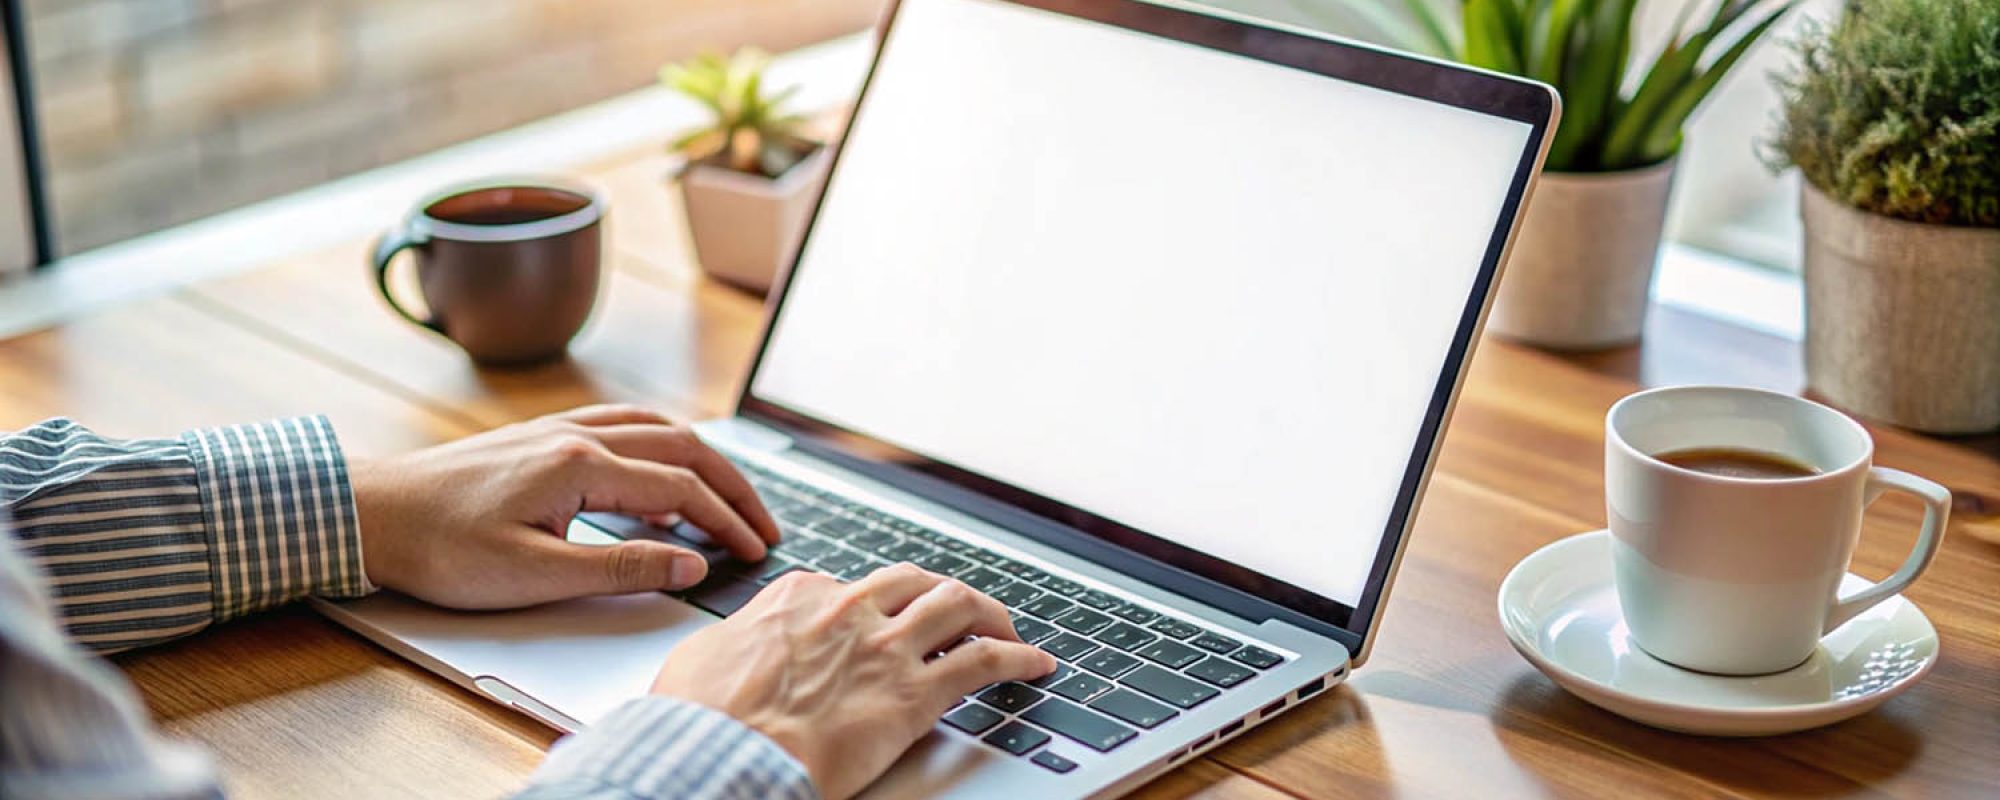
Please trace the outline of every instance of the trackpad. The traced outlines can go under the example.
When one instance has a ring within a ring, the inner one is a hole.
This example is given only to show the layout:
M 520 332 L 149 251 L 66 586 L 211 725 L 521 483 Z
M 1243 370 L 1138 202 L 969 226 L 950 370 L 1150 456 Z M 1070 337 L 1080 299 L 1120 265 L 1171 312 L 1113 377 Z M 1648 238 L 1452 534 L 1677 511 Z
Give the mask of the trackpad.
M 464 612 L 447 610 L 385 591 L 356 601 L 314 603 L 329 617 L 406 658 L 461 685 L 488 693 L 477 682 L 478 677 L 493 677 L 562 715 L 544 720 L 561 729 L 594 723 L 628 699 L 646 694 L 668 651 L 682 640 L 719 620 L 715 615 L 660 592 L 582 599 L 505 612 Z M 590 539 L 581 526 L 572 526 L 572 540 Z

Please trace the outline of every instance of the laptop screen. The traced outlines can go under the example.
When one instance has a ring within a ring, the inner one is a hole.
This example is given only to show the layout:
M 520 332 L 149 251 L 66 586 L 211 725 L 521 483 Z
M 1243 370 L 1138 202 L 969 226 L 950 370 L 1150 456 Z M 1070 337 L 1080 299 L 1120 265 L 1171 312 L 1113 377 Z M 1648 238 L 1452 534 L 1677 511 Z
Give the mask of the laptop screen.
M 1386 537 L 1401 532 L 1398 504 L 1415 460 L 1429 456 L 1423 426 L 1452 388 L 1461 330 L 1483 297 L 1482 272 L 1509 221 L 1510 191 L 1532 162 L 1537 126 L 1097 21 L 992 0 L 903 0 L 747 389 L 750 398 L 954 468 L 1349 608 L 1360 602 Z

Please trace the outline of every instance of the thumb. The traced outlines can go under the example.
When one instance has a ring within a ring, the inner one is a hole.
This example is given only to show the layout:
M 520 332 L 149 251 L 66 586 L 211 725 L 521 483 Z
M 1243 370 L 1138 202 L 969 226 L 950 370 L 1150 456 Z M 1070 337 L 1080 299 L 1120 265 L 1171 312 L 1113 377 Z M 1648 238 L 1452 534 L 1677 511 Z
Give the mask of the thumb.
M 707 574 L 707 564 L 701 556 L 693 551 L 656 541 L 630 540 L 611 545 L 589 545 L 559 541 L 556 571 L 570 596 L 582 596 L 682 589 L 700 582 Z

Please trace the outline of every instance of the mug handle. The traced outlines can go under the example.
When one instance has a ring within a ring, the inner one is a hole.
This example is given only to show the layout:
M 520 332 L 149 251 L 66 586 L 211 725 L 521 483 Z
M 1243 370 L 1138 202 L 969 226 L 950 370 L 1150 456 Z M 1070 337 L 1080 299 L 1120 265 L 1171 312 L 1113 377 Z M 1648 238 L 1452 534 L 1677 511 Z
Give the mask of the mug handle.
M 444 333 L 443 327 L 435 317 L 435 311 L 429 319 L 419 319 L 396 300 L 389 286 L 389 271 L 395 256 L 404 249 L 421 248 L 429 243 L 429 237 L 411 225 L 405 224 L 380 235 L 373 248 L 373 260 L 377 287 L 381 296 L 396 313 L 412 323 L 440 334 Z
M 1880 467 L 1872 467 L 1864 492 L 1864 507 L 1889 490 L 1900 490 L 1917 496 L 1925 505 L 1925 514 L 1916 543 L 1905 563 L 1893 574 L 1878 584 L 1847 597 L 1837 599 L 1830 611 L 1822 632 L 1822 636 L 1886 599 L 1901 592 L 1919 577 L 1935 558 L 1947 523 L 1951 506 L 1951 494 L 1945 487 L 1927 479 L 1902 471 Z

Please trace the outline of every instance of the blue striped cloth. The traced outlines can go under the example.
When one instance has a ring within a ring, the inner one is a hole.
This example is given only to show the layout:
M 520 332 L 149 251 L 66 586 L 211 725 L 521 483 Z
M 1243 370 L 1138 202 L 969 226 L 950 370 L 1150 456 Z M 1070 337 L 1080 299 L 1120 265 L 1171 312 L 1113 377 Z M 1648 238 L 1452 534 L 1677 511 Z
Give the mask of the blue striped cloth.
M 111 440 L 61 418 L 0 438 L 0 798 L 179 798 L 220 796 L 211 759 L 194 748 L 161 740 L 150 730 L 142 703 L 116 670 L 92 655 L 164 642 L 222 621 L 310 595 L 353 598 L 374 590 L 364 574 L 359 529 L 345 461 L 328 421 L 314 417 L 197 431 L 173 439 Z M 811 798 L 814 790 L 798 762 L 769 740 L 719 712 L 661 696 L 633 700 L 597 726 L 561 741 L 523 796 L 618 798 Z

